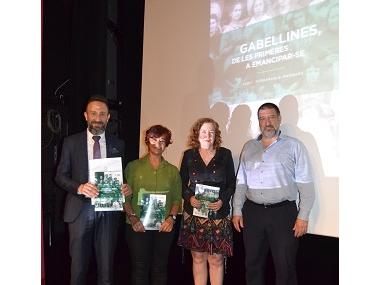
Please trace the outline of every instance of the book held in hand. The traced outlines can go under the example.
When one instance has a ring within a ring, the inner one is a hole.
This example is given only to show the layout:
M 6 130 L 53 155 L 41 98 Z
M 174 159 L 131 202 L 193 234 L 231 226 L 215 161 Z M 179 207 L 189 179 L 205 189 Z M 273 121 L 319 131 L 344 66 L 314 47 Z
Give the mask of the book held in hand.
M 161 194 L 157 194 L 143 193 L 140 203 L 141 210 L 140 213 L 140 220 L 144 226 L 145 230 L 159 230 L 162 224 L 165 219 L 166 207 L 166 195 Z
M 219 195 L 220 187 L 211 186 L 202 184 L 196 184 L 195 189 L 195 198 L 201 202 L 201 206 L 199 209 L 195 208 L 193 208 L 193 215 L 196 216 L 204 218 L 209 218 L 213 211 L 208 209 L 208 203 L 212 203 L 217 201 L 219 197 Z
M 91 199 L 92 205 L 95 205 L 95 211 L 123 211 L 123 203 L 125 202 L 125 198 L 121 191 L 122 182 L 123 182 L 122 168 L 121 157 L 116 158 L 109 158 L 89 160 L 89 181 L 97 186 L 100 194 L 96 197 Z

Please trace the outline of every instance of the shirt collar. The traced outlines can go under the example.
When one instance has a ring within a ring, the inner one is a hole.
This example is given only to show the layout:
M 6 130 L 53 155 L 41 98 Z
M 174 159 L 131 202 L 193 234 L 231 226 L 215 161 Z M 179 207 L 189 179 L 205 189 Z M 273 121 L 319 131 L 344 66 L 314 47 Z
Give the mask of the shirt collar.
M 282 134 L 281 130 L 279 130 L 279 134 L 277 140 L 277 141 L 282 139 L 283 138 L 283 134 Z M 261 141 L 262 137 L 262 134 L 260 134 L 256 139 L 257 141 Z
M 162 159 L 161 162 L 159 166 L 159 168 L 166 166 L 168 163 L 162 155 Z M 149 163 L 150 165 L 148 154 L 146 154 L 146 155 L 142 157 L 142 159 L 144 162 L 145 163 Z
M 92 138 L 94 135 L 90 132 L 88 128 L 87 129 L 87 137 L 92 139 Z M 105 132 L 102 132 L 104 133 L 97 135 L 100 136 L 100 141 L 104 140 L 105 138 Z

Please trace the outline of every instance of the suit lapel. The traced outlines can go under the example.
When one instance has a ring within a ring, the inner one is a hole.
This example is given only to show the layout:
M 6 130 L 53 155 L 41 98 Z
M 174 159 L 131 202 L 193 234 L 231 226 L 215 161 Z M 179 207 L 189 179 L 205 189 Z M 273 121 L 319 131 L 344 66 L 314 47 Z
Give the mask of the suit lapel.
M 106 133 L 106 144 L 107 154 L 107 158 L 112 157 L 116 157 L 120 155 L 119 152 L 116 147 L 115 143 L 114 138 Z
M 82 164 L 82 167 L 84 171 L 84 173 L 88 174 L 88 156 L 87 137 L 87 131 L 85 131 L 81 134 L 80 138 L 80 142 L 77 144 L 78 150 L 78 161 L 79 165 Z

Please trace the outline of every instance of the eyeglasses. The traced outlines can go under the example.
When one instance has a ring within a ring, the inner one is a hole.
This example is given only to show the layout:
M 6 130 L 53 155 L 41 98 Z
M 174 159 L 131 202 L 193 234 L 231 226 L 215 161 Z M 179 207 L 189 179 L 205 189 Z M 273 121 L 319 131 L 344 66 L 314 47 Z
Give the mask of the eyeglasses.
M 160 138 L 156 138 L 150 137 L 149 139 L 149 143 L 151 144 L 155 144 L 157 143 L 161 145 L 166 145 L 166 141 L 164 139 Z

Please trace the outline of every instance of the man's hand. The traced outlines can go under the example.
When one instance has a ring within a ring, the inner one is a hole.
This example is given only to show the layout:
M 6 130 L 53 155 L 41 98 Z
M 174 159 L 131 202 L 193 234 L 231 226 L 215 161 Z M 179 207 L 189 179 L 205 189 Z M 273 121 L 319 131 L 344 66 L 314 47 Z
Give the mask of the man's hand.
M 121 189 L 122 194 L 126 197 L 132 194 L 132 188 L 127 184 L 122 184 Z
M 80 194 L 81 194 L 89 198 L 93 198 L 98 196 L 99 194 L 99 192 L 96 186 L 95 185 L 88 182 L 89 183 L 81 184 L 78 188 L 77 193 Z
M 243 217 L 241 216 L 233 216 L 232 218 L 232 222 L 235 228 L 238 232 L 241 232 L 241 228 L 244 228 Z
M 296 237 L 300 237 L 306 233 L 307 231 L 308 225 L 308 221 L 302 220 L 298 218 L 297 217 L 295 224 L 293 228 L 294 232 L 294 236 Z

